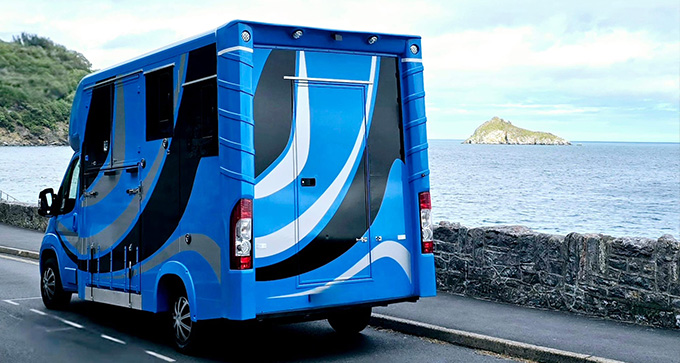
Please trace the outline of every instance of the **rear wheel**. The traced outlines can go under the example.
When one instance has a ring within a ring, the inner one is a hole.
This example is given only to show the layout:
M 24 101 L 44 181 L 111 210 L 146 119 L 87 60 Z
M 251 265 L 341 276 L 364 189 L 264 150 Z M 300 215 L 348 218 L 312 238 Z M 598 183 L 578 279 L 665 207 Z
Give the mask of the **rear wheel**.
M 57 310 L 58 309 L 62 309 L 67 306 L 71 299 L 71 293 L 64 291 L 62 286 L 57 263 L 54 258 L 50 257 L 45 262 L 43 265 L 41 277 L 41 295 L 44 305 L 49 309 Z
M 174 337 L 175 349 L 182 353 L 187 354 L 194 352 L 198 343 L 198 335 L 200 334 L 201 328 L 200 323 L 191 321 L 192 308 L 185 293 L 183 293 L 175 296 L 175 297 L 172 301 L 170 318 L 171 316 L 171 326 Z
M 332 328 L 338 333 L 344 335 L 352 335 L 357 334 L 363 330 L 368 325 L 371 315 L 372 307 L 363 307 L 359 308 L 353 308 L 335 313 L 328 318 L 328 321 Z

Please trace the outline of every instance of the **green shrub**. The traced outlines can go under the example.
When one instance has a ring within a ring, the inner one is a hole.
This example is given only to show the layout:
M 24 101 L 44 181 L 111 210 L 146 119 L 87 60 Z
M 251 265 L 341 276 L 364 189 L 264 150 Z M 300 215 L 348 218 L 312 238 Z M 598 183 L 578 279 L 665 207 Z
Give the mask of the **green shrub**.
M 12 42 L 0 42 L 0 128 L 13 132 L 18 125 L 25 127 L 34 135 L 39 136 L 44 132 L 44 127 L 52 129 L 59 123 L 68 122 L 71 104 L 78 82 L 91 71 L 91 64 L 82 54 L 68 49 L 46 38 L 33 34 L 23 33 L 14 37 Z

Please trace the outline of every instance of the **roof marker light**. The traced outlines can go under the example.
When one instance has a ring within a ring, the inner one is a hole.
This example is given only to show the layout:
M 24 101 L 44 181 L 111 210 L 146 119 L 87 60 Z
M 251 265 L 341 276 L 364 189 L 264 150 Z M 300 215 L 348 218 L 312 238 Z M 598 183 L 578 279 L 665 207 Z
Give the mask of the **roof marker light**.
M 416 54 L 419 52 L 419 48 L 418 45 L 414 44 L 413 43 L 410 47 L 410 49 L 411 53 L 415 55 Z
M 296 40 L 302 37 L 304 33 L 303 32 L 302 30 L 298 29 L 299 30 L 295 30 L 292 34 L 293 39 L 297 39 Z
M 241 37 L 244 42 L 249 42 L 251 38 L 251 34 L 246 30 L 245 30 L 241 33 Z
M 377 42 L 378 41 L 378 37 L 374 35 L 372 36 L 371 36 L 367 39 L 367 43 L 370 45 L 371 45 Z

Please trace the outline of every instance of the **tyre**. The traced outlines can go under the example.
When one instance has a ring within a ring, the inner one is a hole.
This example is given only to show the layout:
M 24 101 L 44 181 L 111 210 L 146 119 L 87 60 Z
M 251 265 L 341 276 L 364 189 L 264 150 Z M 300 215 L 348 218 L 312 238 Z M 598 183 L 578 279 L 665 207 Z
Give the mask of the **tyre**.
M 177 294 L 172 300 L 170 316 L 171 328 L 174 339 L 174 346 L 176 350 L 184 354 L 189 354 L 195 352 L 199 342 L 201 326 L 198 322 L 192 322 L 191 318 L 192 312 L 192 308 L 186 295 L 183 291 L 181 294 Z
M 328 321 L 332 328 L 338 333 L 344 335 L 352 335 L 357 334 L 363 330 L 368 325 L 371 315 L 372 307 L 363 307 L 359 308 L 353 308 L 335 313 L 328 318 Z
M 50 256 L 43 265 L 41 276 L 41 296 L 43 302 L 47 309 L 57 310 L 65 308 L 71 300 L 71 292 L 64 292 L 61 282 L 58 265 L 56 259 Z

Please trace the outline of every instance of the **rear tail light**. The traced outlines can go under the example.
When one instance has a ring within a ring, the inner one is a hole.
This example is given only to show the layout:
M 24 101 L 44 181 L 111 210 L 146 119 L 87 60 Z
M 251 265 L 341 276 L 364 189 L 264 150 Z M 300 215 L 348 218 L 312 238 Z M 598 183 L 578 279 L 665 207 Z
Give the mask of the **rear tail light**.
M 421 230 L 421 249 L 423 254 L 428 254 L 433 253 L 434 248 L 432 223 L 431 216 L 431 200 L 429 191 L 419 193 L 420 218 Z
M 232 212 L 231 219 L 231 231 L 232 241 L 230 251 L 230 269 L 241 270 L 251 269 L 253 265 L 252 262 L 252 199 L 240 199 L 236 204 Z

